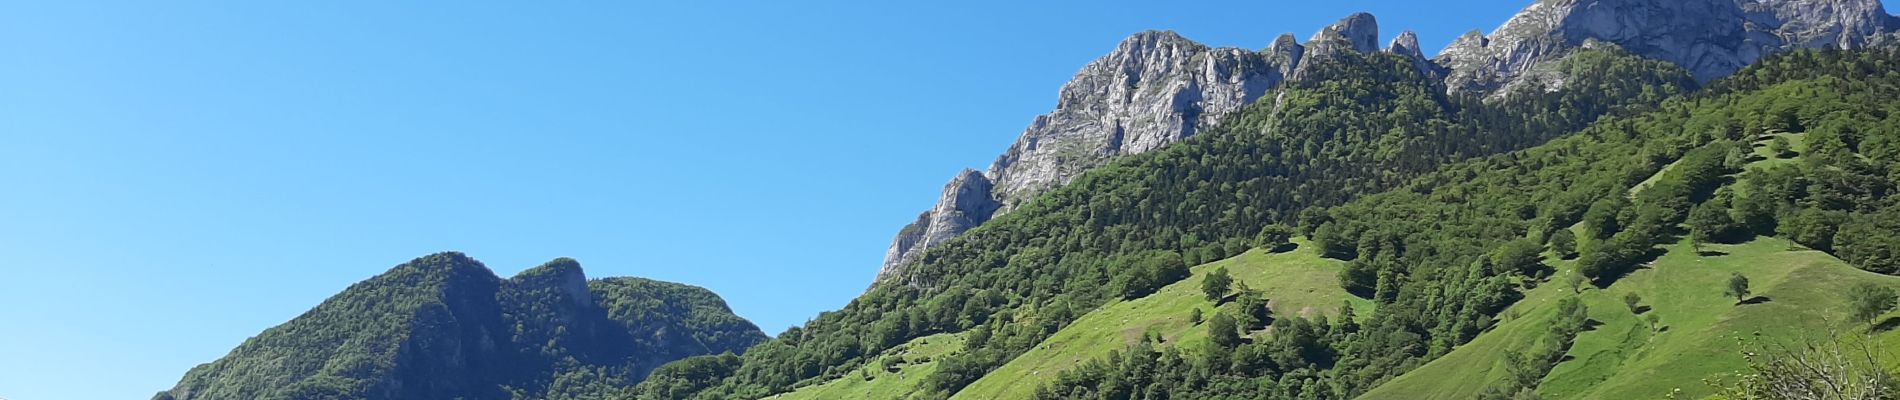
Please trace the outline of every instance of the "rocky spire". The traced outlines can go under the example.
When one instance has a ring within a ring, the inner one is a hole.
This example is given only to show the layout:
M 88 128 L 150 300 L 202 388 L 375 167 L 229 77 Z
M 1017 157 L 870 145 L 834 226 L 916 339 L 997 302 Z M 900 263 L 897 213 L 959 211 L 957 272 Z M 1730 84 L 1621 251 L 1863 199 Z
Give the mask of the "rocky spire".
M 1324 57 L 1343 50 L 1349 50 L 1365 53 L 1378 52 L 1379 28 L 1375 17 L 1367 13 L 1355 13 L 1319 31 L 1307 43 L 1308 52 L 1310 57 Z
M 877 281 L 883 281 L 899 271 L 902 266 L 916 260 L 927 249 L 950 239 L 989 220 L 1000 207 L 1000 203 L 993 197 L 993 183 L 979 171 L 967 169 L 961 172 L 946 185 L 935 207 L 919 216 L 918 220 L 903 228 L 895 238 L 887 253 L 884 264 L 877 277 Z
M 1416 33 L 1408 30 L 1403 32 L 1388 45 L 1385 51 L 1389 53 L 1404 56 L 1412 60 L 1416 69 L 1422 74 L 1428 77 L 1436 77 L 1442 74 L 1441 69 L 1422 53 Z

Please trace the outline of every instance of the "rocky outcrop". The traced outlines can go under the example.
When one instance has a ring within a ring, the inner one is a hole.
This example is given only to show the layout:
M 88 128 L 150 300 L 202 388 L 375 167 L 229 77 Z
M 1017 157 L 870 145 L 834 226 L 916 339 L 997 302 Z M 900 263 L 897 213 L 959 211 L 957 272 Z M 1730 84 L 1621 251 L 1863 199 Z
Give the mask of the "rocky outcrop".
M 1369 14 L 1360 13 L 1348 17 L 1314 35 L 1307 45 L 1299 43 L 1290 35 L 1282 35 L 1263 51 L 1208 47 L 1169 31 L 1143 31 L 1122 41 L 1114 51 L 1082 68 L 1060 91 L 1055 111 L 1036 117 L 1022 135 L 983 173 L 964 171 L 947 185 L 937 204 L 899 232 L 887 252 L 878 280 L 888 279 L 927 250 L 1028 201 L 1036 195 L 1066 183 L 1082 173 L 1119 156 L 1150 151 L 1194 135 L 1199 129 L 1253 102 L 1298 74 L 1299 67 L 1310 57 L 1344 51 L 1379 52 L 1377 21 Z
M 1375 17 L 1367 13 L 1355 13 L 1330 26 L 1324 28 L 1309 39 L 1306 44 L 1308 57 L 1327 57 L 1342 51 L 1352 51 L 1367 53 L 1378 51 L 1379 29 Z
M 1449 90 L 1479 93 L 1499 93 L 1546 61 L 1554 61 L 1591 42 L 1610 43 L 1644 57 L 1672 62 L 1685 68 L 1704 83 L 1730 74 L 1767 55 L 1798 48 L 1857 48 L 1894 29 L 1896 21 L 1874 0 L 1548 0 L 1532 4 L 1487 36 L 1474 33 L 1463 36 L 1437 56 L 1436 62 L 1452 70 L 1447 80 Z
M 914 261 L 925 249 L 948 240 L 990 219 L 1002 205 L 993 196 L 993 183 L 980 172 L 966 169 L 946 185 L 937 205 L 919 216 L 918 220 L 903 228 L 894 240 L 886 256 L 886 266 L 880 272 L 876 280 L 881 281 L 897 269 L 890 267 Z
M 1389 53 L 1399 55 L 1413 60 L 1414 66 L 1424 75 L 1430 77 L 1439 77 L 1443 75 L 1443 69 L 1424 55 L 1415 32 L 1411 31 L 1404 31 L 1389 44 L 1385 51 Z

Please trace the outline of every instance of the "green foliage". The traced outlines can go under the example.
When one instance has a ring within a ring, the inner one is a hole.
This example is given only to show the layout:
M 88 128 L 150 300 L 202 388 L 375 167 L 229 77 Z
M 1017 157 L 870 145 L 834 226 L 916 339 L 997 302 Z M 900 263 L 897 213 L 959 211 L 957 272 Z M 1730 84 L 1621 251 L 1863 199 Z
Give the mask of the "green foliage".
M 1852 318 L 1870 324 L 1874 324 L 1874 319 L 1896 307 L 1896 301 L 1900 299 L 1893 288 L 1873 283 L 1861 283 L 1851 288 L 1847 294 L 1848 301 Z
M 1750 290 L 1750 280 L 1744 275 L 1738 272 L 1732 274 L 1727 281 L 1725 288 L 1725 295 L 1733 296 L 1738 303 L 1744 301 L 1746 297 L 1752 294 Z
M 1188 268 L 1179 255 L 1169 252 L 1157 251 L 1141 257 L 1121 268 L 1121 272 L 1110 283 L 1111 288 L 1124 299 L 1133 299 L 1145 296 L 1162 287 L 1185 278 L 1189 275 Z
M 415 259 L 350 287 L 297 318 L 259 334 L 222 359 L 192 369 L 168 395 L 180 399 L 272 399 L 495 398 L 592 399 L 631 397 L 635 383 L 665 362 L 698 355 L 740 351 L 767 338 L 755 326 L 732 314 L 717 296 L 701 288 L 634 278 L 616 278 L 587 282 L 575 260 L 561 258 L 524 271 L 510 279 L 500 279 L 480 263 L 459 253 L 440 253 Z
M 1622 300 L 1628 310 L 1635 314 L 1641 314 L 1641 296 L 1634 292 L 1626 293 Z
M 1207 275 L 1203 278 L 1201 287 L 1203 292 L 1208 300 L 1217 302 L 1221 301 L 1229 290 L 1233 282 L 1232 278 L 1228 273 L 1226 268 L 1222 267 Z
M 1687 222 L 1689 228 L 1691 240 L 1696 243 L 1704 243 L 1708 242 L 1725 243 L 1737 241 L 1742 233 L 1746 231 L 1746 227 L 1735 221 L 1732 217 L 1727 203 L 1722 201 L 1709 201 L 1696 206 L 1690 212 Z
M 1233 348 L 1241 343 L 1238 324 L 1234 318 L 1229 316 L 1225 313 L 1216 313 L 1208 322 L 1207 327 L 1209 334 L 1210 341 L 1215 344 L 1225 349 L 1229 349 Z
M 1574 233 L 1568 229 L 1560 229 L 1549 237 L 1548 245 L 1553 252 L 1561 259 L 1570 259 L 1578 256 L 1577 245 L 1577 239 Z
M 1295 228 L 1282 224 L 1269 224 L 1261 228 L 1254 241 L 1256 247 L 1271 249 L 1279 248 L 1290 244 L 1290 240 L 1295 232 Z
M 1515 272 L 1528 276 L 1539 275 L 1545 267 L 1542 263 L 1544 246 L 1528 239 L 1519 239 L 1505 243 L 1493 252 L 1490 259 L 1493 267 L 1503 271 Z
M 1237 320 L 1243 328 L 1251 330 L 1264 328 L 1272 321 L 1271 310 L 1268 306 L 1268 299 L 1260 292 L 1253 290 L 1243 290 L 1239 295 L 1235 307 Z
M 1788 157 L 1792 156 L 1792 147 L 1787 138 L 1778 136 L 1771 140 L 1768 148 L 1771 153 L 1777 157 Z

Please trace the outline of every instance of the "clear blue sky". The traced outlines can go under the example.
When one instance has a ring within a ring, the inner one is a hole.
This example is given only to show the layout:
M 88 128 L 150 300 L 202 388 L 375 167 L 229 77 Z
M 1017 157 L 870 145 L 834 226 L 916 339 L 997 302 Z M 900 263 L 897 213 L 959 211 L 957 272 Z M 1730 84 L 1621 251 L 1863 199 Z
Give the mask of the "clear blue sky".
M 1470 28 L 1491 29 L 1529 0 L 1460 2 L 1352 1 L 1174 3 L 1160 2 L 757 2 L 614 2 L 610 4 L 390 4 L 386 2 L 19 2 L 0 6 L 0 220 L 0 396 L 12 400 L 145 398 L 172 385 L 191 366 L 218 358 L 250 335 L 295 316 L 348 285 L 422 254 L 463 250 L 505 276 L 560 255 L 578 258 L 592 277 L 634 275 L 707 286 L 771 334 L 843 304 L 869 284 L 893 232 L 933 202 L 944 182 L 962 167 L 984 168 L 1032 118 L 1054 106 L 1057 88 L 1079 68 L 1140 29 L 1172 29 L 1209 44 L 1261 48 L 1283 31 L 1306 36 L 1352 11 L 1374 11 L 1389 37 L 1414 28 L 1433 51 Z

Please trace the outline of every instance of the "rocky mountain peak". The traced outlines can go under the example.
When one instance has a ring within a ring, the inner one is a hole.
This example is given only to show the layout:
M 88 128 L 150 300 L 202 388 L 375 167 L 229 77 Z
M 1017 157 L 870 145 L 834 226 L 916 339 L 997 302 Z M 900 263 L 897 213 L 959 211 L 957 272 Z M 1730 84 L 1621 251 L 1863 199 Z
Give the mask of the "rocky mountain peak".
M 1483 39 L 1468 34 L 1445 49 L 1435 60 L 1452 71 L 1447 83 L 1450 90 L 1497 94 L 1542 63 L 1559 59 L 1593 40 L 1611 44 L 1648 58 L 1672 62 L 1690 71 L 1699 80 L 1705 82 L 1726 76 L 1767 55 L 1799 48 L 1857 48 L 1895 29 L 1895 19 L 1875 0 L 1546 0 L 1533 3 Z
M 1386 51 L 1390 53 L 1410 56 L 1415 55 L 1422 58 L 1422 50 L 1420 49 L 1419 40 L 1415 32 L 1408 30 L 1403 32 L 1398 36 L 1387 46 Z
M 1378 52 L 1379 28 L 1375 17 L 1367 13 L 1355 13 L 1321 30 L 1308 40 L 1307 46 L 1312 56 L 1324 56 L 1342 50 L 1351 50 L 1364 53 Z

